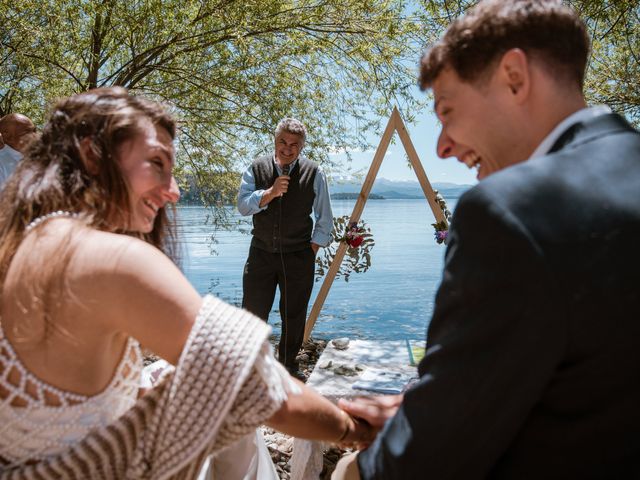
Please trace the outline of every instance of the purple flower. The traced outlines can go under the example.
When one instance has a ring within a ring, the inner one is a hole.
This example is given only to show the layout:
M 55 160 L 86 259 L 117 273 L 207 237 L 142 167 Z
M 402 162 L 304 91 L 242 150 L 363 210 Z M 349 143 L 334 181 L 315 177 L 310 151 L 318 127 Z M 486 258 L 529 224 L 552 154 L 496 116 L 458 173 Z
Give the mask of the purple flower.
M 435 233 L 435 239 L 438 244 L 440 244 L 444 242 L 446 242 L 448 235 L 448 230 L 437 230 Z

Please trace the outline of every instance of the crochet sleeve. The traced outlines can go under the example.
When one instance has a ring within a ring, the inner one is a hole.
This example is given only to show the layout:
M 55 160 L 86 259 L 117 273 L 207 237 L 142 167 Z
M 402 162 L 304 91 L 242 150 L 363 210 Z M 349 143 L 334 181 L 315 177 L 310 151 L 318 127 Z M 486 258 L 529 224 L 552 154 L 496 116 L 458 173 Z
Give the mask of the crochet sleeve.
M 111 424 L 93 430 L 81 441 L 55 456 L 17 468 L 11 478 L 32 479 L 53 479 L 62 477 L 71 479 L 156 478 L 196 478 L 205 459 L 261 425 L 277 411 L 290 393 L 294 393 L 298 387 L 274 358 L 268 339 L 271 327 L 245 310 L 239 309 L 211 296 L 207 296 L 193 326 L 177 367 L 167 367 L 149 391 L 127 412 Z M 0 462 L 0 477 L 4 473 Z
M 274 357 L 272 347 L 269 342 L 265 340 L 257 357 L 254 367 L 242 387 L 223 425 L 218 438 L 218 442 L 227 445 L 255 429 L 257 425 L 262 424 L 279 409 L 290 393 L 299 393 L 300 389 L 293 381 L 284 368 Z

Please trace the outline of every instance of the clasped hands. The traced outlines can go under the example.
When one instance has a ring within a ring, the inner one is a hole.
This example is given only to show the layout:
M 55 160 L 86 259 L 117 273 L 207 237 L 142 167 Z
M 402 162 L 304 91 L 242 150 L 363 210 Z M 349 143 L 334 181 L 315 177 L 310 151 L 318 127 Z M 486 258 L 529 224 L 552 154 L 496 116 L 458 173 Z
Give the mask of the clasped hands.
M 359 397 L 349 400 L 340 399 L 338 403 L 338 407 L 348 414 L 354 422 L 354 427 L 345 436 L 339 444 L 344 447 L 354 447 L 361 450 L 367 448 L 373 441 L 388 419 L 395 415 L 403 399 L 403 395 L 388 395 L 384 396 Z

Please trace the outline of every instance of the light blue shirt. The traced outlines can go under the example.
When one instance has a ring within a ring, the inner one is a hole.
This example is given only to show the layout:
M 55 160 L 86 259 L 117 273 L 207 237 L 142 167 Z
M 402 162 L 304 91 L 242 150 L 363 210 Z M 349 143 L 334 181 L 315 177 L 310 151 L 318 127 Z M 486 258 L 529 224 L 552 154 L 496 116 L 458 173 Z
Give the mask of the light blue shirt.
M 324 173 L 318 168 L 313 185 L 315 196 L 313 206 L 313 210 L 315 221 L 311 242 L 323 246 L 327 246 L 332 240 L 331 234 L 333 227 L 333 215 L 331 207 L 327 181 Z M 267 209 L 268 204 L 260 208 L 260 202 L 265 191 L 262 189 L 256 189 L 252 168 L 250 166 L 244 173 L 242 177 L 237 200 L 237 207 L 240 214 L 244 216 L 253 215 Z M 275 165 L 278 175 L 282 175 L 282 170 L 274 158 L 273 161 Z M 291 169 L 295 168 L 298 162 L 297 158 L 291 165 Z

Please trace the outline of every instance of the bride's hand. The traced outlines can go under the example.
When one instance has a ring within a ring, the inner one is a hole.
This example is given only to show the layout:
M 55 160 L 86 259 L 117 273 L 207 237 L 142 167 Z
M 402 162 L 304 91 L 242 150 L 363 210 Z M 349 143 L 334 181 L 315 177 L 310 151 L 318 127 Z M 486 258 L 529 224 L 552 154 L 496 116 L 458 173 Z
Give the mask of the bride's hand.
M 393 417 L 401 404 L 403 399 L 403 395 L 386 395 L 384 396 L 360 397 L 349 400 L 342 399 L 338 401 L 338 406 L 350 415 L 364 420 L 376 429 L 381 429 L 389 418 Z

